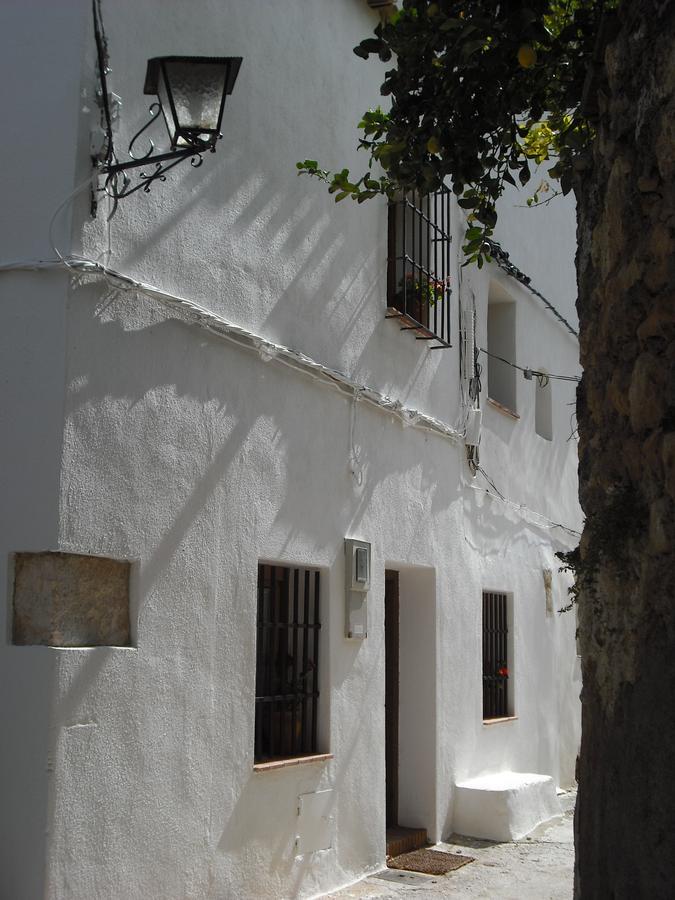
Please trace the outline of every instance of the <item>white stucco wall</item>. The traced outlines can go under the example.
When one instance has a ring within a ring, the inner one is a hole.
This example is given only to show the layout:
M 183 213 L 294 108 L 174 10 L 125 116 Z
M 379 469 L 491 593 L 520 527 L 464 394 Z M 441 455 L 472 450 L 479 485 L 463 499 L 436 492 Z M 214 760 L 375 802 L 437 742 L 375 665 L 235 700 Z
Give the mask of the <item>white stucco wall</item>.
M 65 392 L 66 298 L 70 279 L 64 271 L 0 271 L 0 494 L 3 503 L 0 518 L 0 608 L 2 643 L 0 654 L 0 707 L 4 726 L 0 746 L 2 797 L 0 821 L 0 896 L 19 900 L 43 896 L 49 822 L 49 785 L 53 773 L 51 747 L 53 734 L 54 654 L 45 647 L 10 647 L 7 607 L 8 555 L 16 549 L 39 550 L 58 547 L 61 455 Z M 0 79 L 3 85 L 2 215 L 0 219 L 0 265 L 52 258 L 48 224 L 57 207 L 74 187 L 82 49 L 89 5 L 78 0 L 55 4 L 23 0 L 8 0 L 0 5 Z M 66 209 L 54 229 L 69 232 L 70 210 Z
M 425 825 L 434 840 L 453 828 L 453 785 L 462 778 L 508 769 L 551 775 L 558 785 L 571 783 L 578 736 L 578 671 L 575 667 L 573 616 L 547 616 L 541 568 L 552 568 L 557 609 L 566 591 L 552 553 L 573 542 L 547 520 L 578 528 L 574 440 L 568 442 L 571 386 L 554 383 L 554 441 L 535 435 L 533 384 L 517 377 L 519 421 L 489 406 L 483 373 L 481 464 L 511 504 L 486 494 L 487 482 L 467 468 L 464 446 L 414 428 L 307 377 L 195 328 L 143 294 L 94 278 L 15 273 L 1 276 L 3 289 L 29 303 L 13 312 L 28 341 L 10 340 L 6 357 L 16 406 L 16 447 L 4 470 L 17 493 L 2 533 L 5 551 L 52 548 L 135 560 L 132 606 L 135 649 L 2 648 L 2 661 L 36 689 L 7 692 L 17 727 L 16 750 L 2 765 L 36 777 L 25 830 L 15 835 L 14 857 L 45 859 L 47 897 L 60 898 L 125 897 L 309 897 L 354 880 L 384 861 L 384 570 L 399 568 L 401 601 L 401 824 Z M 120 0 L 104 11 L 112 68 L 110 87 L 124 99 L 118 147 L 144 122 L 143 77 L 148 56 L 184 53 L 243 55 L 241 74 L 225 111 L 224 140 L 198 171 L 178 169 L 149 193 L 122 200 L 110 227 L 111 267 L 208 307 L 236 324 L 298 350 L 452 426 L 459 420 L 458 348 L 433 352 L 385 318 L 386 209 L 380 203 L 336 206 L 320 185 L 295 177 L 295 161 L 310 156 L 328 165 L 356 164 L 354 125 L 365 106 L 378 102 L 379 66 L 352 61 L 351 49 L 378 20 L 362 1 L 284 4 L 283 15 L 263 1 L 161 5 Z M 256 588 L 258 560 L 319 567 L 322 573 L 321 736 L 333 759 L 270 772 L 253 772 Z M 453 316 L 474 297 L 482 347 L 490 277 L 517 302 L 517 362 L 564 373 L 577 372 L 577 346 L 529 291 L 495 269 L 460 273 L 455 265 Z M 487 726 L 481 721 L 481 590 L 505 590 L 513 595 L 515 720 Z M 58 31 L 67 71 L 83 74 L 60 101 L 71 140 L 50 211 L 87 175 L 88 115 L 81 110 L 94 85 L 89 9 L 70 7 L 85 36 L 84 51 L 74 27 Z M 362 644 L 344 639 L 344 537 L 373 543 L 368 637 Z M 332 788 L 336 839 L 331 849 L 296 856 L 297 796 Z M 108 258 L 104 209 L 91 221 L 84 193 L 73 207 L 72 248 L 93 259 Z M 49 307 L 49 327 L 37 335 L 27 324 L 47 307 L 44 280 L 62 301 Z M 39 897 L 37 882 L 16 867 L 16 897 Z M 516 263 L 527 272 L 542 239 L 535 228 Z M 15 256 L 39 255 L 42 245 L 23 235 Z M 38 207 L 32 231 L 44 235 L 51 213 Z M 25 447 L 38 447 L 40 456 L 27 473 Z M 34 709 L 41 737 L 20 722 Z M 363 478 L 350 473 L 355 449 Z M 47 755 L 53 778 L 47 791 Z
M 513 263 L 521 268 L 527 262 L 527 274 L 532 278 L 532 284 L 550 300 L 573 327 L 578 329 L 578 315 L 576 309 L 576 273 L 575 264 L 576 242 L 576 205 L 573 193 L 564 196 L 558 193 L 559 185 L 547 175 L 553 161 L 533 168 L 532 179 L 523 187 L 506 186 L 504 195 L 498 206 L 499 216 L 494 238 L 505 246 Z M 543 183 L 549 189 L 538 194 L 538 205 L 527 207 L 527 202 Z

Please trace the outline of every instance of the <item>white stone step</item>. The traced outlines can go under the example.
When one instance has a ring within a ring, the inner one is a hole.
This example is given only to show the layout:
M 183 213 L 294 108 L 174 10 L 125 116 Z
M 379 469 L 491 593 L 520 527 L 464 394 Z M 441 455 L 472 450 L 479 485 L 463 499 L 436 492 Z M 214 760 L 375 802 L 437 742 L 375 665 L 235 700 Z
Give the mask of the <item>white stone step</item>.
M 552 777 L 540 774 L 505 771 L 499 773 L 484 775 L 459 782 L 455 785 L 454 802 L 453 829 L 457 834 L 498 841 L 512 841 L 524 837 L 540 824 L 562 814 Z

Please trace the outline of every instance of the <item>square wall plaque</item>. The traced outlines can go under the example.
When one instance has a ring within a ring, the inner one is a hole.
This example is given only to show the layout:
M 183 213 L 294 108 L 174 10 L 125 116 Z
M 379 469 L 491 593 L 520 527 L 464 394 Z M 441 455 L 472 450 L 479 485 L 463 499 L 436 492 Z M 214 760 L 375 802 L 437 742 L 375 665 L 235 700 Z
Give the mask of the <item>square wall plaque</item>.
M 46 645 L 64 647 L 103 646 L 130 646 L 129 595 L 130 562 L 95 556 L 58 552 L 18 552 L 13 555 L 12 624 L 12 642 L 16 645 Z

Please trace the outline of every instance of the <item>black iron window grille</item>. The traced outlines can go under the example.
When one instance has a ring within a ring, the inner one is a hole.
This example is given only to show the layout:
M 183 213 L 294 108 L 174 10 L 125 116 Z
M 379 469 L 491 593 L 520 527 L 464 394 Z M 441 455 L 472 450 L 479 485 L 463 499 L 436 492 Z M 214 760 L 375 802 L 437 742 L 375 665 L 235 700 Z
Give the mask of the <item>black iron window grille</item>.
M 508 656 L 508 638 L 507 595 L 503 593 L 483 592 L 483 620 L 482 629 L 483 651 L 483 719 L 501 718 L 508 716 L 508 685 L 509 679 Z
M 317 753 L 318 702 L 319 694 L 320 574 L 315 570 L 260 564 L 258 568 L 258 597 L 255 717 L 255 763 Z
M 435 341 L 431 349 L 451 347 L 451 323 L 450 319 L 451 299 L 451 191 L 445 189 L 426 195 L 415 192 L 389 204 L 387 289 L 388 317 L 400 319 L 401 330 L 414 332 L 417 340 Z

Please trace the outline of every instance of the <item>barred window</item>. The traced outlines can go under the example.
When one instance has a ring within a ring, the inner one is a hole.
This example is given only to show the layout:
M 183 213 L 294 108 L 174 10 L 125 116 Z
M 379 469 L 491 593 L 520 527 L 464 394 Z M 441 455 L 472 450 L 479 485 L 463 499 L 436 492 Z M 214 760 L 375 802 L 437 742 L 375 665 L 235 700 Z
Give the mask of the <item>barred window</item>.
M 451 241 L 450 229 L 451 191 L 445 189 L 425 196 L 416 192 L 389 204 L 387 291 L 388 312 L 386 317 L 400 319 L 400 330 L 413 332 L 417 340 L 435 341 L 434 348 L 449 348 L 451 339 L 450 305 Z
M 261 564 L 258 568 L 258 599 L 255 722 L 255 763 L 317 753 L 319 640 L 320 626 L 320 574 L 316 570 Z
M 483 720 L 506 717 L 509 715 L 509 699 L 508 690 L 509 678 L 507 597 L 506 593 L 483 592 L 483 615 L 482 630 L 483 652 Z

